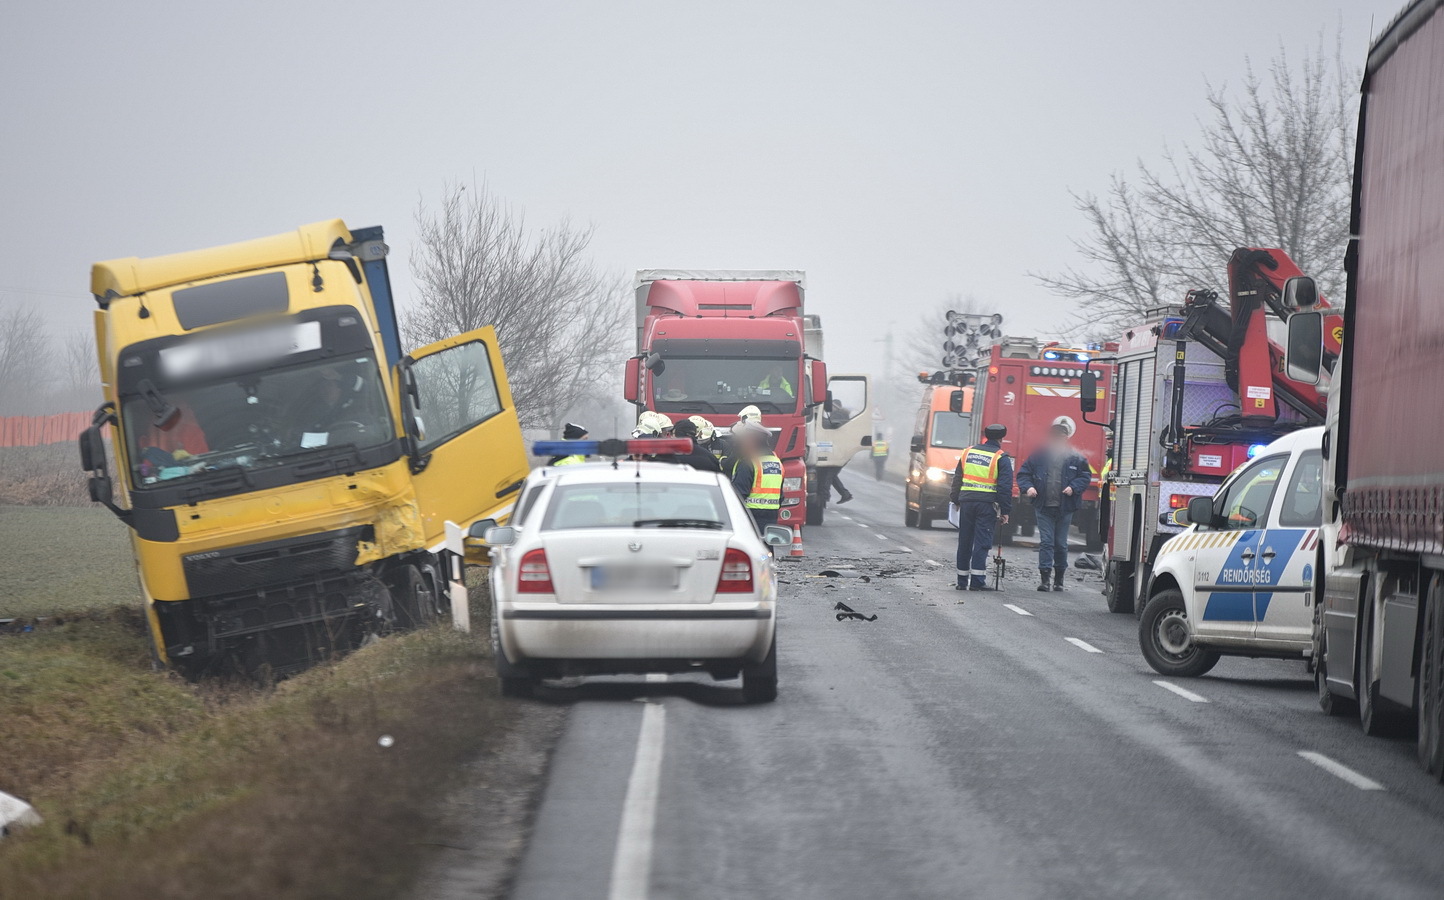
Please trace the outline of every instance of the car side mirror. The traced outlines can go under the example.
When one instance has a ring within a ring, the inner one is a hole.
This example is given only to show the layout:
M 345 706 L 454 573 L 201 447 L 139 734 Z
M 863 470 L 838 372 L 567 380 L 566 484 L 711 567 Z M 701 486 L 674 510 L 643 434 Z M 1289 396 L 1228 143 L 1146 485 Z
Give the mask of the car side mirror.
M 501 526 L 488 529 L 483 535 L 483 539 L 489 546 L 505 546 L 515 543 L 517 538 L 517 531 L 515 527 L 509 526 Z
M 1286 373 L 1289 379 L 1306 384 L 1319 384 L 1323 363 L 1323 313 L 1316 311 L 1298 311 L 1290 314 L 1287 320 Z
M 1098 378 L 1097 373 L 1085 368 L 1079 378 L 1080 387 L 1079 400 L 1081 413 L 1089 413 L 1096 411 L 1097 407 L 1097 388 Z
M 764 530 L 763 539 L 766 544 L 774 547 L 791 545 L 793 541 L 792 531 L 789 527 L 778 525 L 768 525 Z
M 467 537 L 472 539 L 485 540 L 488 531 L 498 527 L 496 520 L 492 518 L 487 518 L 476 521 L 472 524 L 468 530 Z
M 1194 524 L 1204 527 L 1212 527 L 1214 523 L 1214 502 L 1212 497 L 1201 496 L 1192 498 L 1189 502 L 1185 512 L 1187 521 L 1177 524 Z
M 919 434 L 912 437 L 910 443 L 910 451 L 915 453 L 924 451 L 924 436 Z

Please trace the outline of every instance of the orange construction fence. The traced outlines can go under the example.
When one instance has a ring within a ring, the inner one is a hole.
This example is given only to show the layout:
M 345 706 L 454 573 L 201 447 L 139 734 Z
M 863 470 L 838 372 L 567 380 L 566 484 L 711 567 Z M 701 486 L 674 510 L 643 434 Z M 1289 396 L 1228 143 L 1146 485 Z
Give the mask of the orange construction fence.
M 28 416 L 0 417 L 0 447 L 23 447 L 72 442 L 91 424 L 92 413 L 86 412 L 75 412 L 44 416 Z

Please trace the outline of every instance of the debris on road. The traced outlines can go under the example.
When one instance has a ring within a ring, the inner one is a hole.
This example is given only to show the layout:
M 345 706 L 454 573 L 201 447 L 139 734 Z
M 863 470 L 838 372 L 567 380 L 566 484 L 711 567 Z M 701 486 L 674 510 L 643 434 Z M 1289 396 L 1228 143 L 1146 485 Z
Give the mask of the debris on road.
M 1075 568 L 1080 569 L 1097 571 L 1102 569 L 1101 561 L 1098 557 L 1091 554 L 1083 554 L 1078 557 L 1074 564 Z
M 877 620 L 877 614 L 867 616 L 852 609 L 842 602 L 838 602 L 835 606 L 834 609 L 839 611 L 836 617 L 838 622 L 850 619 L 872 622 Z

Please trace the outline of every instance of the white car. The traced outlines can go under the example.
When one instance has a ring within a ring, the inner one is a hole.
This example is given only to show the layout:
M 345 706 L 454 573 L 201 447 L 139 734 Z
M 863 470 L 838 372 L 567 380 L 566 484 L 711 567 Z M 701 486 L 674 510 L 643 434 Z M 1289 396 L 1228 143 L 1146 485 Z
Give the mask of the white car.
M 1208 672 L 1222 655 L 1305 658 L 1312 645 L 1313 611 L 1309 603 L 1322 514 L 1322 428 L 1314 427 L 1293 432 L 1260 449 L 1252 460 L 1229 476 L 1213 497 L 1196 497 L 1190 502 L 1185 519 L 1192 524 L 1161 547 L 1154 563 L 1140 625 L 1140 645 L 1146 661 L 1161 674 L 1191 678 Z
M 585 463 L 536 469 L 527 477 L 508 527 L 480 521 L 470 531 L 491 546 L 492 640 L 503 695 L 526 695 L 539 679 L 575 675 L 702 671 L 719 680 L 740 677 L 747 702 L 768 702 L 776 698 L 776 577 L 771 547 L 792 543 L 787 527 L 771 526 L 764 540 L 732 487 L 718 474 L 667 463 L 624 461 Z

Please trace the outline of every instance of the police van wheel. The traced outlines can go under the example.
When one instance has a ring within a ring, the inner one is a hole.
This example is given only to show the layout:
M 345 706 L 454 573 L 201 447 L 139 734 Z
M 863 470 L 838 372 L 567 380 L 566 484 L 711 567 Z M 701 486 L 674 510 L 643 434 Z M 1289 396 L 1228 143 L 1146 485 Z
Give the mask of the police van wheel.
M 1176 677 L 1198 677 L 1213 669 L 1221 656 L 1217 653 L 1205 649 L 1192 642 L 1183 595 L 1176 588 L 1160 592 L 1148 601 L 1140 621 L 1140 646 L 1145 659 L 1154 670 L 1161 674 Z

